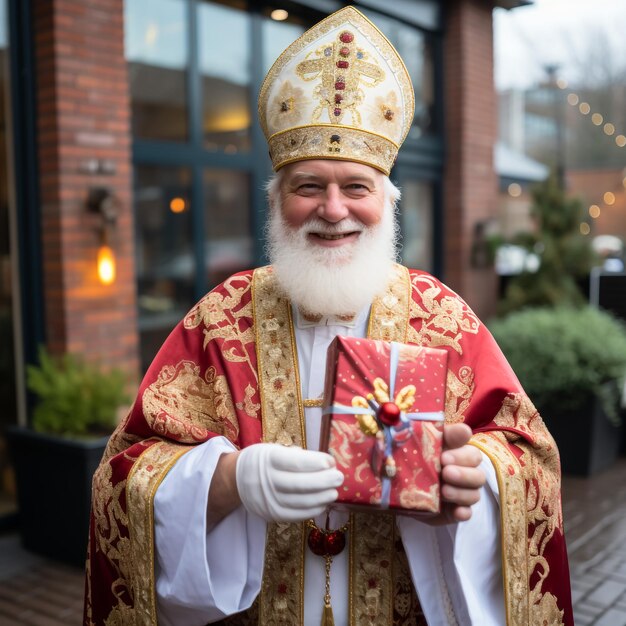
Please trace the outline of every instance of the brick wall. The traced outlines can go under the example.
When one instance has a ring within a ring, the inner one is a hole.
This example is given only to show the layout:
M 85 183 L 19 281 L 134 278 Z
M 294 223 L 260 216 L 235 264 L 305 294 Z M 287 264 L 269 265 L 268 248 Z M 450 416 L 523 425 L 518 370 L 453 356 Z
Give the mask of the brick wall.
M 470 260 L 475 224 L 495 215 L 497 192 L 497 179 L 493 166 L 493 149 L 497 134 L 497 107 L 493 76 L 492 3 L 486 0 L 449 0 L 445 3 L 446 19 L 446 33 L 444 47 L 444 84 L 446 139 L 446 170 L 444 174 L 445 280 L 450 286 L 461 294 L 481 317 L 487 317 L 494 312 L 496 302 L 497 280 L 493 268 L 473 268 Z
M 138 370 L 131 186 L 131 145 L 128 82 L 124 51 L 123 22 L 123 0 L 50 0 L 34 3 L 35 54 L 37 71 L 38 141 L 41 199 L 41 213 L 46 331 L 48 347 L 55 352 L 71 351 L 85 354 L 90 360 L 124 367 L 135 377 Z M 99 216 L 86 210 L 86 200 L 90 186 L 107 186 L 118 201 L 118 217 L 111 241 L 117 256 L 117 281 L 111 286 L 100 285 L 96 272 L 96 256 L 99 243 Z M 113 172 L 106 174 L 88 173 L 88 165 L 96 159 L 113 165 Z

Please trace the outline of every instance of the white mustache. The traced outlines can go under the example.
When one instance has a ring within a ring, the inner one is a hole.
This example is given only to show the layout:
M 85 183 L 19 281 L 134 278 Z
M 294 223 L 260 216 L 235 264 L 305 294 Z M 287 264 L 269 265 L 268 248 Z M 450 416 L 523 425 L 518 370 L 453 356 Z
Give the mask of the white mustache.
M 334 236 L 338 236 L 356 232 L 361 232 L 368 229 L 361 221 L 351 218 L 347 218 L 336 224 L 330 224 L 318 218 L 313 218 L 300 227 L 305 234 L 318 234 Z

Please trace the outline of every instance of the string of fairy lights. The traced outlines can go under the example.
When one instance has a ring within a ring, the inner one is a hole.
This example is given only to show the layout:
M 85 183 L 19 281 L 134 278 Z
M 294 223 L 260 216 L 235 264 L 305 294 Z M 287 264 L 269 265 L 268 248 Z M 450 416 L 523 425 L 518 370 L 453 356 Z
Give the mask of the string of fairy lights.
M 570 91 L 567 95 L 567 102 L 573 107 L 577 107 L 578 111 L 584 116 L 588 116 L 592 124 L 601 129 L 609 137 L 613 137 L 617 148 L 626 148 L 626 135 L 620 133 L 616 134 L 616 128 L 614 124 L 608 120 L 598 111 L 593 111 L 591 106 L 588 102 L 582 101 L 579 95 L 574 91 Z M 607 206 L 613 206 L 616 201 L 616 196 L 613 191 L 607 190 L 602 195 L 602 202 Z M 601 215 L 602 209 L 600 204 L 591 204 L 588 208 L 589 215 L 592 219 L 596 219 Z M 580 232 L 584 235 L 589 235 L 591 231 L 591 227 L 588 222 L 584 221 L 580 225 Z M 568 84 L 567 80 L 563 78 L 559 78 L 556 82 L 557 86 L 564 91 L 568 89 Z M 622 185 L 626 190 L 626 175 L 622 180 Z

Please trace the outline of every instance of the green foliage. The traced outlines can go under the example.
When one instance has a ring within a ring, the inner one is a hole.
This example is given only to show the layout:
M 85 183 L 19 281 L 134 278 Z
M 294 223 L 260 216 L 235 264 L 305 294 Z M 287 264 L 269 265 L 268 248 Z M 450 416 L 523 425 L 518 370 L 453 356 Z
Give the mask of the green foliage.
M 529 396 L 543 410 L 562 408 L 567 409 L 581 406 L 591 394 L 600 397 L 608 416 L 618 420 L 618 390 L 626 375 L 626 327 L 609 313 L 588 306 L 578 309 L 567 307 L 527 309 L 490 322 L 490 329 Z
M 553 306 L 567 305 L 577 307 L 583 306 L 586 301 L 578 282 L 588 276 L 591 269 L 597 260 L 588 239 L 580 234 L 579 226 L 583 217 L 582 205 L 578 199 L 567 199 L 556 183 L 553 177 L 534 188 L 531 212 L 537 224 L 537 233 L 521 233 L 515 242 L 538 255 L 540 259 L 540 268 L 534 273 L 525 272 L 511 279 L 503 299 L 499 306 L 499 314 L 505 314 L 529 306 Z
M 58 357 L 52 357 L 43 346 L 39 351 L 39 366 L 27 365 L 27 387 L 38 397 L 38 402 L 34 409 L 32 423 L 35 430 L 54 434 L 84 436 L 91 434 L 109 433 L 115 427 L 118 409 L 129 402 L 130 398 L 125 390 L 125 376 L 123 372 L 116 369 L 105 371 L 101 368 L 87 363 L 79 356 L 68 354 Z

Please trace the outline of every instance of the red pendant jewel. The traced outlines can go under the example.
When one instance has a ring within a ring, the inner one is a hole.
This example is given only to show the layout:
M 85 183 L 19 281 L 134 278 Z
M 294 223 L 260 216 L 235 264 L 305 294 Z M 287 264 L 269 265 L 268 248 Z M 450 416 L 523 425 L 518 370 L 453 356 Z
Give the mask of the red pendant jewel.
M 333 557 L 341 553 L 345 547 L 346 543 L 346 533 L 349 523 L 344 524 L 341 528 L 330 530 L 329 525 L 329 516 L 327 512 L 325 529 L 319 528 L 312 519 L 308 521 L 309 532 L 307 542 L 309 547 L 314 554 L 324 558 L 325 572 L 325 587 L 322 623 L 330 625 L 334 624 L 331 601 L 330 586 L 330 573 Z
M 310 529 L 308 537 L 308 545 L 310 549 L 315 555 L 320 556 L 324 556 L 325 552 L 324 539 L 324 534 L 322 530 L 315 526 Z
M 332 530 L 328 530 L 328 524 L 326 529 L 321 529 L 310 520 L 309 525 L 310 528 L 307 542 L 310 549 L 315 555 L 323 557 L 328 557 L 336 556 L 342 552 L 346 544 L 346 538 L 345 534 L 347 529 L 347 525 L 338 529 Z

